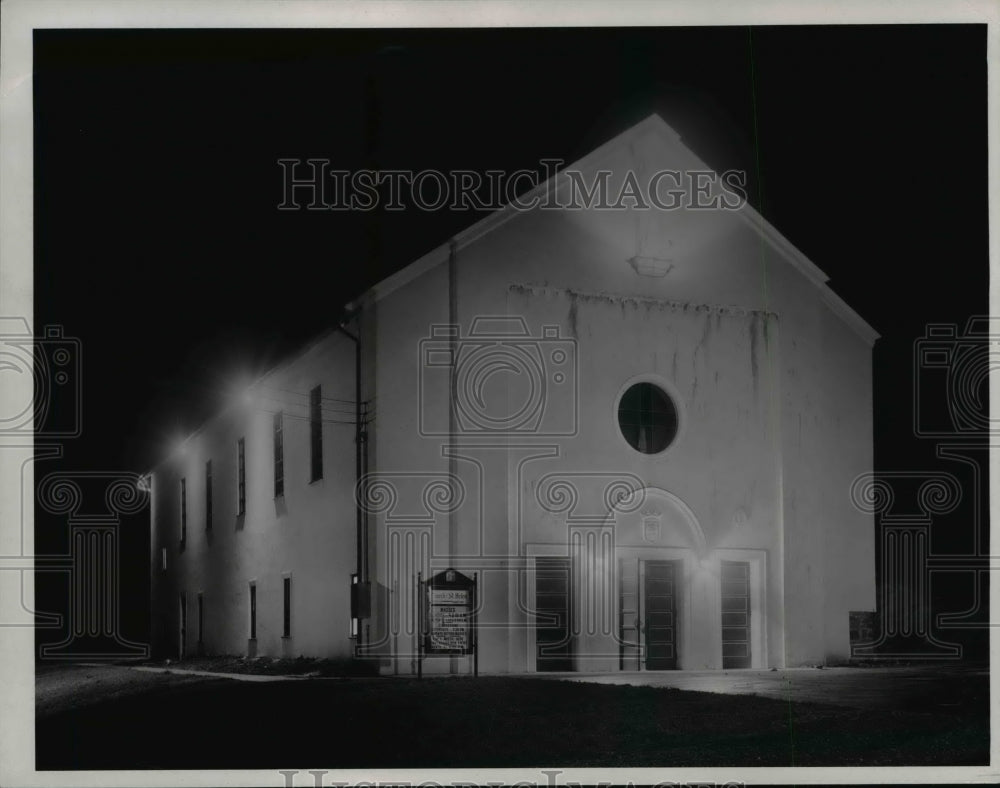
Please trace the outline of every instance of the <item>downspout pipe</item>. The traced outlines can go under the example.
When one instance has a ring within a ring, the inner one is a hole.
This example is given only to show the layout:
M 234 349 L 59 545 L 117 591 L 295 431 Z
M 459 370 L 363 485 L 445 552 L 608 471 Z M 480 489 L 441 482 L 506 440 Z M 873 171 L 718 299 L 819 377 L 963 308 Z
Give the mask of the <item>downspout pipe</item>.
M 448 321 L 451 328 L 449 335 L 449 344 L 450 356 L 453 362 L 450 368 L 449 385 L 449 433 L 448 462 L 449 486 L 453 485 L 457 477 L 457 462 L 455 446 L 457 427 L 457 399 L 456 394 L 457 388 L 456 369 L 454 361 L 457 357 L 458 297 L 457 275 L 458 253 L 458 242 L 452 237 L 449 241 L 448 268 Z M 458 526 L 456 513 L 451 506 L 448 513 L 448 541 L 449 565 L 452 565 L 458 552 Z M 458 670 L 458 661 L 455 655 L 449 657 L 449 672 L 454 675 Z
M 457 280 L 458 244 L 455 238 L 450 238 L 449 243 L 448 266 L 448 322 L 451 327 L 448 340 L 450 356 L 453 360 L 457 358 L 457 337 L 456 332 L 459 321 L 458 312 L 458 284 Z M 448 463 L 449 485 L 453 485 L 457 475 L 457 460 L 455 454 L 455 448 L 457 428 L 457 391 L 456 368 L 454 362 L 450 368 L 448 401 Z M 448 541 L 449 563 L 453 562 L 458 552 L 457 519 L 453 506 L 448 513 Z M 452 659 L 453 666 L 456 660 Z
M 361 359 L 360 322 L 358 326 L 358 335 L 353 334 L 345 328 L 345 324 L 353 319 L 357 319 L 361 313 L 357 310 L 346 310 L 336 329 L 354 342 L 355 352 L 355 439 L 356 481 L 355 490 L 356 512 L 356 540 L 357 544 L 356 561 L 356 570 L 359 582 L 367 582 L 365 556 L 366 546 L 364 541 L 365 535 L 365 522 L 363 500 L 364 491 L 360 489 L 363 481 L 363 455 L 366 436 L 363 421 L 363 405 L 361 396 Z

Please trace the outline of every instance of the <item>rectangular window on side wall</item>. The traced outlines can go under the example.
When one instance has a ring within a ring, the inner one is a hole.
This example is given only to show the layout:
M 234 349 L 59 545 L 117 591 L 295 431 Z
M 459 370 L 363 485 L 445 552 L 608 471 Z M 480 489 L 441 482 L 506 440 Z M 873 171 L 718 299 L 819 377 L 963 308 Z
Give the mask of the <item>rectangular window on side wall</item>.
M 283 637 L 289 638 L 291 634 L 291 577 L 283 577 Z
M 186 656 L 187 650 L 187 616 L 186 597 L 184 593 L 179 594 L 179 647 L 178 645 L 179 658 L 182 659 Z
M 186 484 L 186 479 L 181 477 L 179 490 L 180 500 L 180 542 L 183 547 L 186 540 L 187 520 L 187 507 Z
M 207 460 L 205 468 L 205 495 L 206 517 L 206 530 L 211 530 L 213 521 L 212 479 L 212 460 Z
M 198 609 L 198 643 L 203 644 L 204 618 L 204 604 L 203 593 L 198 593 L 197 599 Z
M 274 497 L 283 496 L 284 488 L 283 459 L 284 454 L 283 449 L 283 413 L 280 411 L 274 414 L 273 425 L 274 469 Z
M 161 550 L 161 570 L 166 572 L 167 568 L 167 550 L 164 546 Z
M 237 492 L 238 496 L 237 505 L 237 514 L 241 515 L 245 513 L 246 503 L 246 475 L 245 452 L 245 440 L 242 436 L 237 443 L 237 471 L 238 475 L 237 484 Z
M 251 584 L 249 587 L 250 615 L 250 629 L 249 636 L 251 640 L 256 639 L 257 635 L 257 589 L 256 584 Z
M 322 478 L 323 474 L 322 441 L 322 425 L 321 386 L 315 386 L 310 393 L 310 408 L 309 412 L 310 430 L 311 481 L 316 481 Z

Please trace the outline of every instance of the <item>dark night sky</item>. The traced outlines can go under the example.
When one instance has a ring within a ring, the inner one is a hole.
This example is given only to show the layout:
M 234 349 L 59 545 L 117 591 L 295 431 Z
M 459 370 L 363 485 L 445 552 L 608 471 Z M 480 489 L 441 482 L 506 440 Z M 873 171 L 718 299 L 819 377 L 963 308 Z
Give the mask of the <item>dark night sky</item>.
M 831 285 L 884 336 L 875 350 L 878 460 L 886 468 L 927 448 L 911 436 L 912 344 L 928 322 L 960 322 L 987 309 L 985 26 L 864 27 L 411 31 L 37 31 L 35 37 L 36 327 L 57 322 L 83 343 L 84 435 L 66 445 L 66 467 L 141 470 L 219 407 L 234 377 L 261 371 L 335 320 L 342 304 L 373 282 L 421 255 L 479 217 L 471 212 L 338 213 L 282 212 L 280 157 L 324 157 L 340 168 L 537 168 L 545 156 L 572 161 L 654 110 L 659 112 L 711 167 L 748 170 L 751 199 L 771 222 L 831 277 Z
M 66 443 L 64 460 L 46 462 L 66 470 L 144 470 L 223 403 L 234 379 L 259 373 L 336 320 L 345 301 L 480 218 L 471 212 L 278 212 L 282 183 L 277 158 L 329 158 L 334 168 L 538 169 L 544 157 L 571 162 L 656 110 L 712 168 L 747 170 L 751 200 L 776 227 L 832 278 L 830 285 L 883 335 L 875 347 L 876 467 L 881 470 L 942 468 L 931 442 L 913 437 L 913 344 L 928 323 L 959 323 L 988 310 L 986 26 L 894 26 L 890 27 L 308 31 L 35 31 L 35 330 L 55 322 L 83 343 L 83 436 Z

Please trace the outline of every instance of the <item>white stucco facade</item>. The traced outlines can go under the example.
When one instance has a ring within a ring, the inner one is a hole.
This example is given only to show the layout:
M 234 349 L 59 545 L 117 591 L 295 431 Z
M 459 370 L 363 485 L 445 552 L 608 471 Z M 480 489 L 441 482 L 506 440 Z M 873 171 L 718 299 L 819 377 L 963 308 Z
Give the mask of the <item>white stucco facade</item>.
M 363 295 L 351 307 L 347 330 L 359 334 L 365 421 L 362 481 L 356 473 L 354 414 L 355 345 L 343 332 L 333 331 L 251 388 L 251 401 L 218 416 L 154 471 L 152 552 L 154 648 L 178 650 L 182 594 L 187 610 L 185 649 L 195 652 L 196 594 L 203 594 L 202 651 L 371 658 L 383 672 L 409 673 L 417 667 L 415 580 L 451 567 L 478 580 L 479 667 L 482 671 L 693 669 L 821 664 L 849 657 L 848 613 L 875 607 L 874 524 L 850 503 L 851 482 L 872 468 L 871 328 L 824 285 L 825 276 L 750 208 L 730 210 L 507 210 L 491 216 Z M 609 169 L 613 194 L 627 171 L 646 181 L 656 170 L 708 170 L 655 115 L 568 168 L 588 173 Z M 619 404 L 631 386 L 648 383 L 666 395 L 676 411 L 676 435 L 664 450 L 647 454 L 630 445 L 618 423 Z M 322 388 L 323 478 L 310 483 L 309 391 Z M 371 611 L 351 634 L 351 573 L 371 587 Z M 274 495 L 273 418 L 284 411 L 284 491 Z M 236 441 L 246 435 L 246 513 L 236 516 Z M 204 463 L 213 457 L 213 527 L 207 534 L 202 519 Z M 424 671 L 468 671 L 468 658 L 430 657 Z M 188 536 L 180 550 L 178 484 L 187 478 Z M 249 641 L 249 585 L 256 584 L 256 639 Z M 291 577 L 291 634 L 284 638 L 283 595 Z

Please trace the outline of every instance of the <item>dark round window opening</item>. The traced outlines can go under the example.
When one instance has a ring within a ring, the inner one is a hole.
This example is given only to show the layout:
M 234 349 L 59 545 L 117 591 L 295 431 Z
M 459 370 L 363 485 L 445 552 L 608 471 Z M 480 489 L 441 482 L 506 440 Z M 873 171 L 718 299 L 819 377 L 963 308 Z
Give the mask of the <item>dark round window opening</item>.
M 650 382 L 640 382 L 628 388 L 622 396 L 618 408 L 618 422 L 624 439 L 637 451 L 647 454 L 656 454 L 667 448 L 676 437 L 678 428 L 678 417 L 676 408 L 668 395 L 660 388 Z

